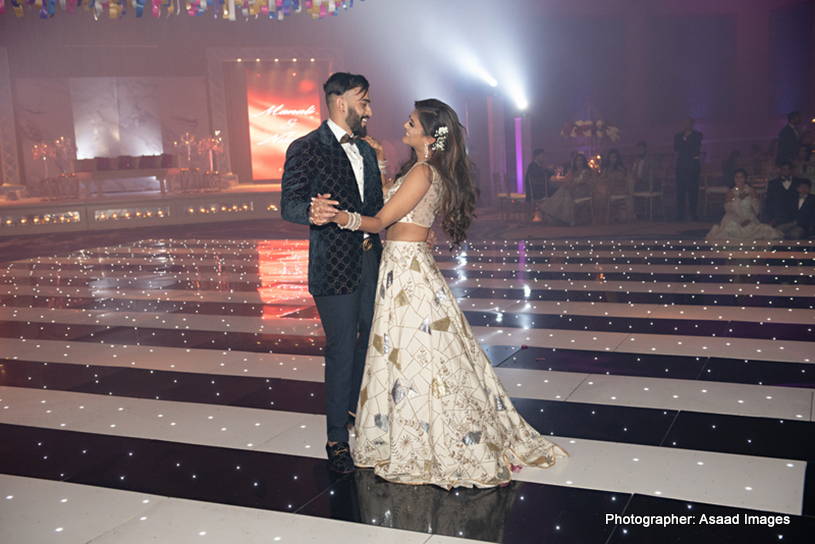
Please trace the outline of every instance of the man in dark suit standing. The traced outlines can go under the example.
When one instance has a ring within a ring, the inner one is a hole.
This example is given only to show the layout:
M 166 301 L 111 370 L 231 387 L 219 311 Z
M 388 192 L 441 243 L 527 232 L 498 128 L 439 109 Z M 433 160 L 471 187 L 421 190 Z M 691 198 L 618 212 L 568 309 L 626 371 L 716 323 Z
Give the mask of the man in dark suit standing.
M 354 466 L 348 442 L 348 426 L 352 424 L 358 401 L 373 314 L 379 263 L 382 250 L 379 235 L 341 229 L 337 224 L 327 222 L 332 213 L 319 206 L 312 206 L 312 200 L 320 195 L 331 198 L 338 208 L 373 217 L 383 206 L 382 176 L 379 169 L 384 167 L 384 152 L 381 145 L 367 134 L 366 124 L 371 113 L 368 81 L 361 75 L 334 73 L 324 85 L 329 117 L 318 129 L 293 142 L 288 149 L 282 179 L 281 214 L 284 220 L 310 226 L 308 279 L 309 291 L 314 298 L 326 337 L 325 360 L 325 386 L 329 468 L 336 473 L 352 473 Z
M 779 133 L 776 163 L 779 167 L 784 161 L 793 160 L 796 158 L 801 141 L 800 135 L 798 128 L 801 122 L 801 117 L 799 112 L 795 111 L 788 114 L 788 124 L 783 127 Z
M 676 169 L 677 221 L 684 221 L 686 197 L 690 208 L 690 216 L 693 221 L 697 221 L 697 216 L 699 181 L 701 173 L 701 153 L 702 133 L 693 129 L 694 120 L 687 116 L 684 120 L 684 130 L 674 135 L 674 149 L 677 154 Z
M 797 225 L 795 216 L 797 208 L 798 199 L 797 184 L 803 180 L 792 176 L 793 167 L 792 162 L 788 160 L 780 164 L 781 176 L 768 182 L 765 200 L 765 218 L 768 223 L 784 233 L 787 238 L 795 235 L 792 231 Z
M 795 239 L 802 239 L 811 238 L 815 233 L 815 195 L 810 194 L 811 188 L 811 180 L 804 178 L 798 180 L 797 188 L 798 198 L 797 208 L 795 216 L 796 225 L 790 233 L 790 238 Z
M 528 166 L 524 180 L 524 189 L 526 194 L 525 198 L 526 202 L 539 201 L 550 196 L 548 186 L 548 181 L 552 174 L 549 168 L 544 166 L 545 153 L 544 149 L 539 148 L 534 150 L 533 155 L 533 160 Z M 536 202 L 534 206 L 533 222 L 538 222 L 542 221 L 541 212 Z

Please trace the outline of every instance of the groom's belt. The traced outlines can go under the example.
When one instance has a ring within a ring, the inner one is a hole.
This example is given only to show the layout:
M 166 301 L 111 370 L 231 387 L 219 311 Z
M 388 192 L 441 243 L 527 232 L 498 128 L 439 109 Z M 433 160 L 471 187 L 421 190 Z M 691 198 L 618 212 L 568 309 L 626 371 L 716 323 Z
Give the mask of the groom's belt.
M 372 237 L 368 237 L 363 239 L 362 247 L 363 251 L 367 251 L 371 249 L 373 246 L 373 242 L 371 238 Z

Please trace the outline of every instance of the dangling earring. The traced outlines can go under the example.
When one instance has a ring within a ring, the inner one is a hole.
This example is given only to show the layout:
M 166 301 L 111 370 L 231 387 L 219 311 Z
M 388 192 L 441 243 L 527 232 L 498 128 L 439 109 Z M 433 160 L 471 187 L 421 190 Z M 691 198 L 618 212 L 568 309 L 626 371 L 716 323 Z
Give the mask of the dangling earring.
M 429 154 L 428 144 L 426 142 L 424 145 L 424 158 L 428 160 Z

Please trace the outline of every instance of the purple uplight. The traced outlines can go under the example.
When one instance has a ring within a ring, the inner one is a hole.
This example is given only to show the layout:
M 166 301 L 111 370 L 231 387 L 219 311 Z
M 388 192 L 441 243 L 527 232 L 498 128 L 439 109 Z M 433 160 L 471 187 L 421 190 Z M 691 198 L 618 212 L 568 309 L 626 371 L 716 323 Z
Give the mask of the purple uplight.
M 515 118 L 515 136 L 516 168 L 517 190 L 518 193 L 523 193 L 523 162 L 522 129 L 522 118 Z

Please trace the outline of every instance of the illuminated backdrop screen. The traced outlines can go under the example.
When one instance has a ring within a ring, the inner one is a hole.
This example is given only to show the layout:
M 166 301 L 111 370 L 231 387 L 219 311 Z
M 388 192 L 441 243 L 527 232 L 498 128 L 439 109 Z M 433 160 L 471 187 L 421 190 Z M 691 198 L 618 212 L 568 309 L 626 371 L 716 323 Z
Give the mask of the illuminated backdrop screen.
M 321 121 L 320 111 L 321 93 L 319 68 L 312 62 L 282 62 L 262 63 L 258 62 L 246 69 L 247 96 L 252 172 L 253 180 L 281 179 L 286 150 L 291 142 L 317 128 Z

